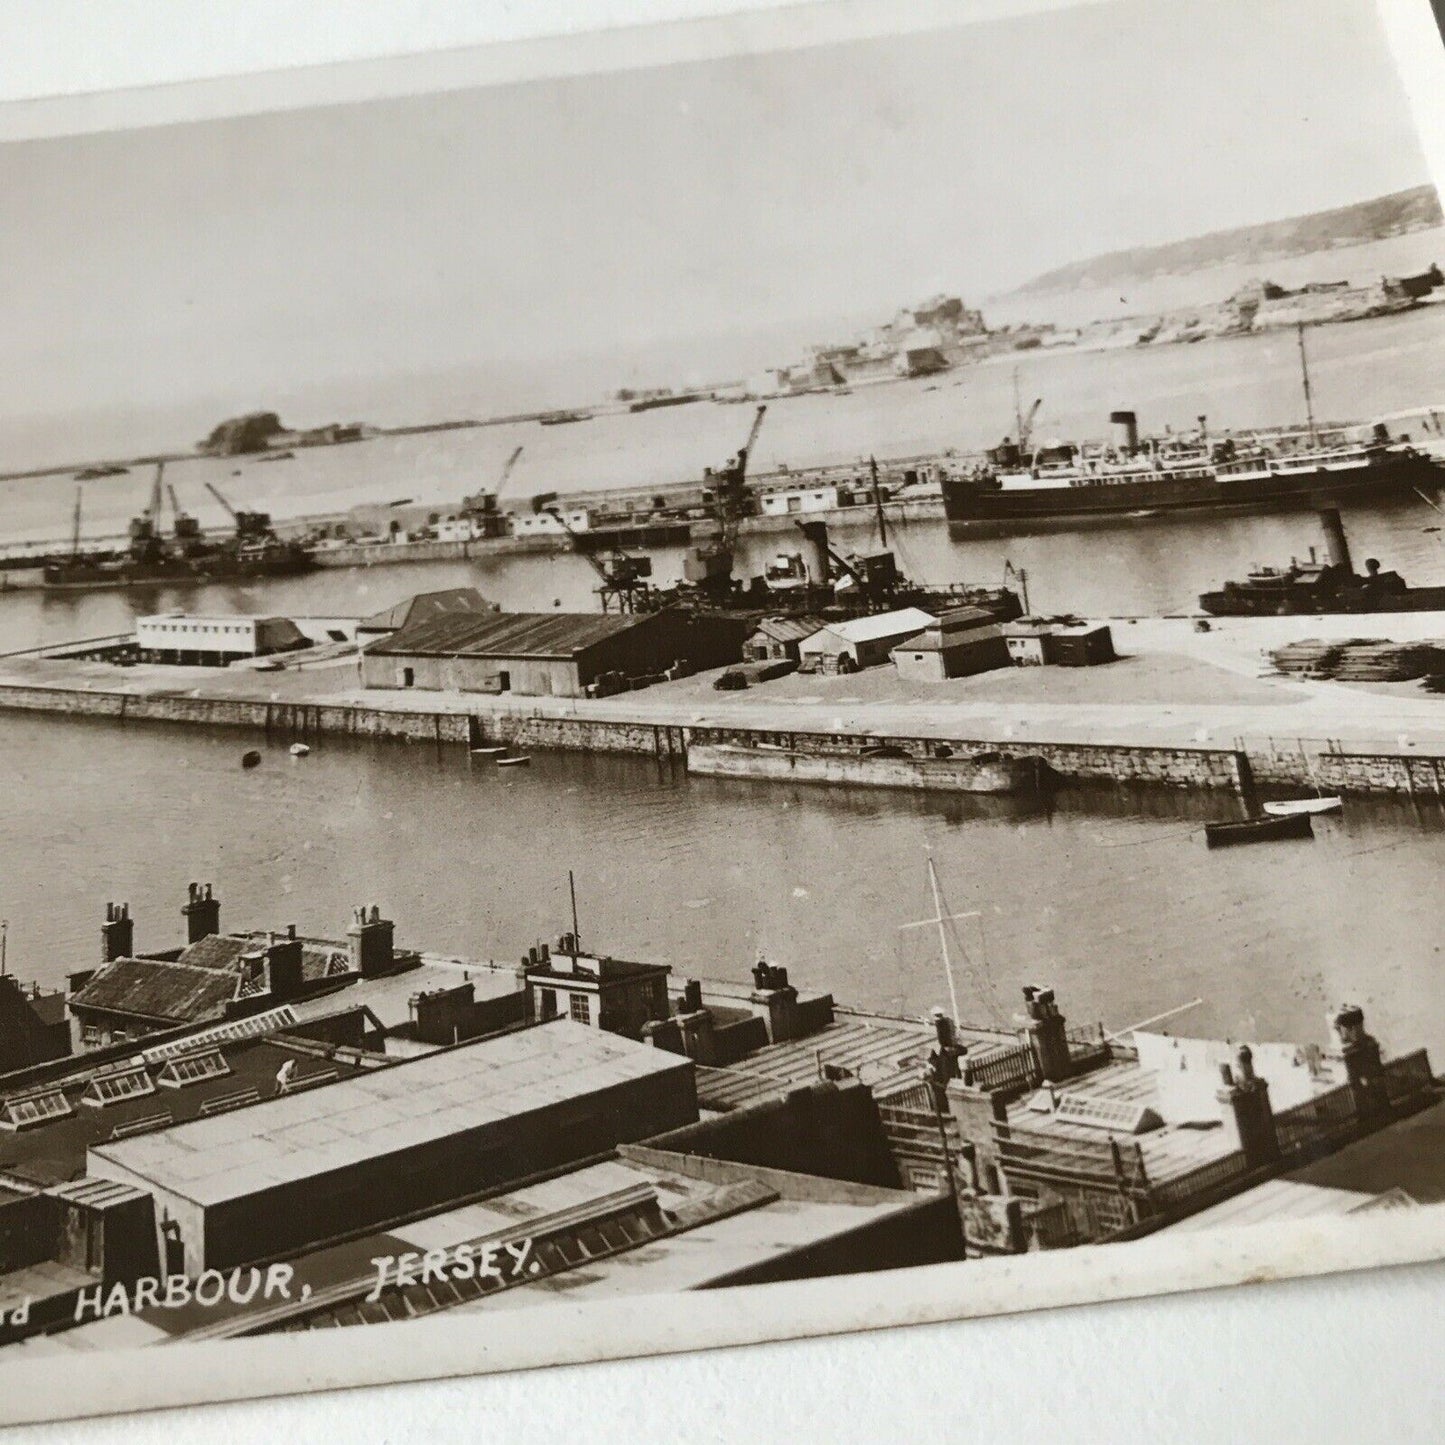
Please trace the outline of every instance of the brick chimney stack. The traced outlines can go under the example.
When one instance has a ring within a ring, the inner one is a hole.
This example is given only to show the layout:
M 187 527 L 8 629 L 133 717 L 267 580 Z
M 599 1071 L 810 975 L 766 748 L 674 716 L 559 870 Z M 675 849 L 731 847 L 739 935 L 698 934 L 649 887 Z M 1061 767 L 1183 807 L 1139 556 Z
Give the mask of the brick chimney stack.
M 1066 1020 L 1057 1006 L 1053 989 L 1027 986 L 1022 989 L 1028 1017 L 1027 1029 L 1029 1040 L 1042 1080 L 1046 1083 L 1062 1083 L 1068 1079 L 1072 1071 L 1066 1031 Z
M 770 1043 L 780 1043 L 799 1037 L 801 1028 L 798 1016 L 798 990 L 789 984 L 786 968 L 770 964 L 760 957 L 752 970 L 755 988 L 750 997 L 752 1012 L 765 1020 Z
M 354 910 L 352 924 L 348 930 L 349 958 L 351 970 L 367 977 L 383 974 L 391 969 L 394 959 L 394 922 L 382 918 L 376 904 L 369 907 L 362 906 Z
M 1265 1167 L 1280 1160 L 1280 1151 L 1267 1081 L 1255 1074 L 1252 1061 L 1252 1052 L 1247 1044 L 1241 1044 L 1236 1053 L 1236 1061 L 1233 1068 L 1226 1062 L 1219 1065 L 1222 1083 L 1217 1095 L 1219 1102 L 1227 1108 L 1226 1125 L 1232 1120 L 1241 1150 L 1250 1169 Z
M 102 927 L 102 940 L 101 963 L 108 963 L 122 957 L 129 957 L 133 955 L 134 926 L 127 903 L 107 902 L 106 917 Z
M 277 1003 L 286 1002 L 300 993 L 304 982 L 302 944 L 296 935 L 295 924 L 289 925 L 286 936 L 280 939 L 269 935 L 265 953 L 266 978 L 273 1001 Z
M 213 896 L 212 886 L 208 883 L 203 885 L 193 882 L 189 886 L 188 900 L 182 911 L 186 924 L 186 940 L 188 945 L 196 943 L 202 939 L 219 933 L 219 900 Z

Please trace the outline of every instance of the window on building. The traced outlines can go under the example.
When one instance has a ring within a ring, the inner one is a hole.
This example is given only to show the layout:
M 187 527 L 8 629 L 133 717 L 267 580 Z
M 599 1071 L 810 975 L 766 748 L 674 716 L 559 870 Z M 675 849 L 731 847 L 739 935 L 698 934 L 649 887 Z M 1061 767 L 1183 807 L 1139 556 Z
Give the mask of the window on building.
M 205 1080 L 229 1075 L 231 1071 L 228 1063 L 219 1049 L 212 1047 L 191 1055 L 178 1057 L 168 1060 L 157 1077 L 157 1082 L 164 1087 L 179 1088 Z
M 73 1111 L 64 1094 L 58 1088 L 6 1099 L 0 1112 L 0 1127 L 14 1131 L 72 1115 Z
M 574 993 L 570 996 L 569 1005 L 569 1013 L 572 1020 L 584 1024 L 590 1024 L 591 1020 L 590 1000 L 587 995 Z
M 145 1068 L 131 1068 L 113 1074 L 96 1076 L 90 1083 L 82 1097 L 82 1102 L 93 1107 L 102 1108 L 127 1100 L 146 1096 L 155 1092 L 155 1085 Z

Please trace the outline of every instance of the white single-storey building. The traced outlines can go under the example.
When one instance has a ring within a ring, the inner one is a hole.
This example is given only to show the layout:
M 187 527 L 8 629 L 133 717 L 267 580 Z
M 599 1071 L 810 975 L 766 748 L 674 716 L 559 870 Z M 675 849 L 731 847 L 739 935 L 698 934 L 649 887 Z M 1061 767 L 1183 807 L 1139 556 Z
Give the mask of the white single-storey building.
M 922 633 L 937 621 L 932 615 L 918 608 L 906 608 L 891 612 L 854 618 L 827 625 L 802 642 L 798 648 L 803 667 L 822 672 L 849 672 L 887 661 L 896 646 Z
M 308 647 L 312 642 L 290 618 L 237 616 L 189 616 L 178 614 L 161 614 L 136 619 L 135 643 L 142 661 L 191 665 L 225 666 L 235 661 Z
M 511 517 L 512 535 L 520 537 L 539 536 L 565 538 L 568 528 L 573 532 L 587 532 L 591 526 L 591 513 L 586 509 L 574 509 L 562 513 L 567 525 L 566 530 L 556 516 L 549 511 L 514 513 Z

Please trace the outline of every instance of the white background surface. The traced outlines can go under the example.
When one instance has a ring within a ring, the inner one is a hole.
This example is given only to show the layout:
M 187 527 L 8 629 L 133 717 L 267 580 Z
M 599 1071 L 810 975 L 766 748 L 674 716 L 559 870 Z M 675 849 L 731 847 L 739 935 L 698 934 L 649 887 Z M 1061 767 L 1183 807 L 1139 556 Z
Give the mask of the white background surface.
M 1093 1440 L 1425 1441 L 1445 1438 L 1445 1264 L 993 1320 L 517 1375 L 330 1394 L 13 1431 L 10 1439 L 206 1444 L 258 1439 L 328 1441 L 616 1440 L 1029 1440 L 1044 1445 Z M 104 0 L 0 0 L 0 99 L 23 98 L 449 48 L 478 42 L 763 7 L 721 0 L 474 0 L 463 8 L 437 0 Z M 1431 83 L 1438 70 L 1426 0 L 1388 0 L 1394 11 L 1418 10 L 1400 22 L 1424 72 L 1413 83 L 1435 99 L 1421 123 L 1437 166 L 1445 151 L 1445 88 Z M 166 1351 L 136 1354 L 137 1369 L 164 1371 Z M 0 225 L 24 225 L 0 197 Z M 871 1283 L 887 1292 L 887 1274 Z

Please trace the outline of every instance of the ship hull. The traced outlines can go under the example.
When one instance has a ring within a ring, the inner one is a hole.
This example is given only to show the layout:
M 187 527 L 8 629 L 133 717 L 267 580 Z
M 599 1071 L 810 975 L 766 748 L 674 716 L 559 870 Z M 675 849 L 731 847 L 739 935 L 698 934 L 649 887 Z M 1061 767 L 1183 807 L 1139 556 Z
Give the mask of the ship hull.
M 1424 587 L 1393 594 L 1316 596 L 1303 589 L 1297 594 L 1255 594 L 1246 590 L 1206 592 L 1199 597 L 1200 607 L 1209 614 L 1221 617 L 1312 616 L 1445 611 L 1445 587 Z
M 676 522 L 606 525 L 575 533 L 573 540 L 576 551 L 594 554 L 621 548 L 641 548 L 681 546 L 691 540 L 691 524 L 685 521 Z
M 51 564 L 44 569 L 43 584 L 48 591 L 85 591 L 119 589 L 135 587 L 189 587 L 229 581 L 249 581 L 302 575 L 314 569 L 315 561 L 307 551 L 257 560 L 213 558 L 169 562 L 160 564 L 63 562 Z
M 1276 473 L 1266 476 L 1173 479 L 1169 478 L 1054 487 L 999 486 L 970 480 L 952 479 L 943 482 L 944 513 L 951 526 L 1006 526 L 1015 530 L 1062 524 L 1126 521 L 1138 516 L 1245 513 L 1315 508 L 1322 504 L 1403 499 L 1422 491 L 1429 495 L 1445 484 L 1445 469 L 1424 456 L 1397 456 L 1365 466 Z

